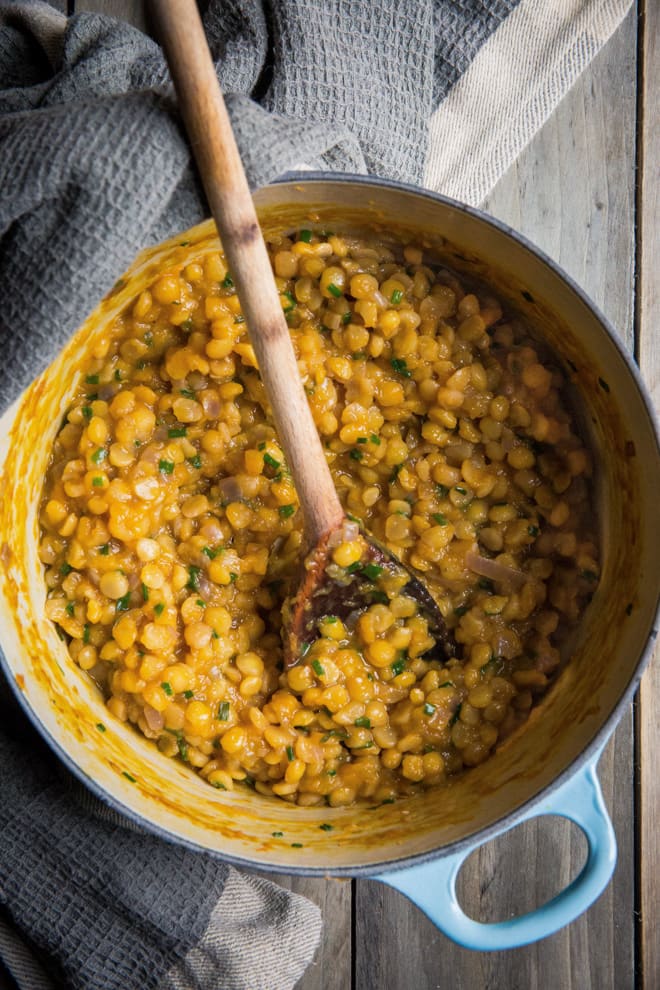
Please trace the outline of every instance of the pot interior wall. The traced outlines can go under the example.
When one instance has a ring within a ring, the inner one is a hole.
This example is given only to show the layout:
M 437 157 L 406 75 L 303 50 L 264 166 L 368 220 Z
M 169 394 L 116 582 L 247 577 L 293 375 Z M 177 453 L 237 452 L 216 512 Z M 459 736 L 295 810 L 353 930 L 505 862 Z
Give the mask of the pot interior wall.
M 96 688 L 71 660 L 44 613 L 45 590 L 38 553 L 38 505 L 51 444 L 68 404 L 89 346 L 165 259 L 212 248 L 214 228 L 209 222 L 184 235 L 191 247 L 180 246 L 181 236 L 141 256 L 131 270 L 128 284 L 118 284 L 54 363 L 3 418 L 0 445 L 2 498 L 0 529 L 2 647 L 8 672 L 51 742 L 95 791 L 169 836 L 204 847 L 234 861 L 274 869 L 340 873 L 361 871 L 434 851 L 484 830 L 529 802 L 572 765 L 593 742 L 635 679 L 656 612 L 658 524 L 652 498 L 660 488 L 656 437 L 644 400 L 621 352 L 578 292 L 523 244 L 466 209 L 407 190 L 358 182 L 325 180 L 278 184 L 256 195 L 265 229 L 318 222 L 327 225 L 377 225 L 385 231 L 413 231 L 453 269 L 481 277 L 536 327 L 562 357 L 583 400 L 592 443 L 599 452 L 598 482 L 602 535 L 603 576 L 577 636 L 573 659 L 524 727 L 485 764 L 423 797 L 367 811 L 348 809 L 302 809 L 244 790 L 227 794 L 213 790 L 182 765 L 162 756 L 150 742 L 109 715 Z M 332 833 L 318 828 L 331 822 Z

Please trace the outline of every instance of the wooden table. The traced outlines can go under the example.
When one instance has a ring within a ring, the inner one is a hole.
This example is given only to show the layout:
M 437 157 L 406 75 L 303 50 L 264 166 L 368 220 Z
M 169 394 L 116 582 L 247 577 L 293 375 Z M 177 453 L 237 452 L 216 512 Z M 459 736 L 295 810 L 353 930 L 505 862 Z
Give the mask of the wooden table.
M 481 990 L 566 990 L 623 990 L 627 988 L 660 989 L 660 828 L 660 783 L 654 763 L 660 738 L 660 658 L 648 669 L 633 708 L 625 714 L 601 761 L 599 773 L 618 839 L 619 859 L 612 883 L 596 904 L 574 924 L 537 945 L 504 953 L 477 954 L 451 944 L 405 897 L 374 882 L 276 878 L 283 885 L 306 895 L 321 905 L 325 923 L 322 945 L 297 990 Z M 660 391 L 660 343 L 654 330 L 660 323 L 657 265 L 660 254 L 658 177 L 660 133 L 657 120 L 660 92 L 660 4 L 655 0 L 639 0 L 622 25 L 489 197 L 485 209 L 525 234 L 571 274 L 609 318 L 639 362 L 657 403 Z M 581 833 L 567 822 L 544 819 L 523 825 L 474 854 L 463 869 L 460 883 L 464 908 L 480 920 L 491 921 L 532 909 L 559 891 L 578 870 L 586 847 Z M 142 0 L 75 0 L 75 11 L 98 10 L 144 25 Z

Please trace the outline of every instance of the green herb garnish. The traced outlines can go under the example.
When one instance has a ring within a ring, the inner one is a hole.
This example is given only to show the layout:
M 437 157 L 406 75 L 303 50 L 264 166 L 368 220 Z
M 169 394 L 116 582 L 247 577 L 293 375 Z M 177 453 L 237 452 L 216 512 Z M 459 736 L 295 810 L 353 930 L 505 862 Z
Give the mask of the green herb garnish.
M 200 567 L 193 565 L 189 565 L 188 570 L 189 578 L 186 587 L 192 590 L 199 591 L 199 576 L 201 571 Z
M 397 289 L 392 292 L 390 299 L 392 304 L 397 305 L 402 301 L 403 296 L 403 292 Z
M 91 459 L 94 464 L 99 464 L 107 458 L 107 451 L 103 448 L 99 448 L 91 455 Z
M 85 383 L 95 385 L 99 384 L 99 374 L 94 374 L 92 375 L 87 375 L 85 379 Z
M 441 513 L 435 513 L 431 516 L 438 526 L 446 526 L 448 523 L 448 519 Z
M 356 461 L 361 461 L 363 457 L 363 452 L 357 449 L 352 449 L 349 453 L 350 458 Z
M 355 720 L 354 725 L 357 727 L 371 729 L 371 722 L 369 718 L 365 716 L 361 716 Z
M 169 697 L 173 696 L 173 690 L 169 682 L 161 682 L 161 686 L 166 695 Z
M 375 580 L 382 575 L 384 568 L 378 564 L 368 563 L 362 567 L 362 571 L 369 580 Z
M 228 272 L 221 283 L 222 288 L 229 289 L 234 287 L 234 283 L 231 276 Z
M 128 610 L 130 602 L 131 592 L 129 591 L 123 596 L 116 600 L 116 611 L 118 612 Z
M 435 705 L 428 703 L 425 703 L 423 708 L 424 714 L 428 715 L 428 716 L 432 715 L 435 711 Z
M 287 746 L 286 747 L 286 753 L 288 761 L 291 762 L 295 759 L 295 755 L 294 751 L 293 746 L 289 745 Z
M 340 298 L 342 295 L 342 290 L 337 286 L 333 283 L 328 283 L 327 289 L 330 294 L 336 298 Z
M 165 604 L 161 602 L 154 605 L 154 612 L 157 617 L 159 617 L 163 612 L 165 608 Z
M 103 733 L 106 732 L 106 726 L 102 723 L 98 723 L 97 722 L 96 727 L 98 731 Z
M 133 783 L 137 783 L 136 778 L 126 771 L 122 771 L 123 776 L 131 782 Z
M 184 427 L 173 427 L 168 429 L 168 438 L 178 438 L 187 436 L 187 427 L 183 426 Z
M 280 515 L 284 518 L 289 518 L 295 513 L 296 509 L 295 505 L 291 504 L 286 505 L 278 506 L 278 511 Z
M 314 659 L 311 664 L 312 667 L 316 674 L 320 677 L 324 675 L 325 671 L 321 663 L 316 659 Z
M 311 243 L 312 235 L 312 230 L 304 229 L 299 232 L 299 238 L 298 236 L 299 241 L 306 243 Z
M 230 709 L 230 704 L 227 700 L 219 703 L 217 715 L 217 719 L 221 721 L 227 721 L 229 717 Z
M 276 470 L 281 466 L 281 463 L 273 457 L 266 451 L 263 455 L 263 460 L 265 464 L 271 467 Z
M 103 477 L 101 476 L 95 476 L 92 480 L 92 485 L 95 487 L 103 487 L 104 481 Z
M 408 369 L 406 360 L 404 359 L 392 358 L 390 363 L 394 371 L 398 373 L 407 378 L 411 377 L 412 372 Z
M 175 463 L 164 459 L 159 459 L 159 470 L 165 474 L 170 475 L 174 472 Z
M 202 465 L 201 462 L 201 455 L 197 454 L 187 459 L 192 466 L 192 467 L 196 469 L 200 469 Z

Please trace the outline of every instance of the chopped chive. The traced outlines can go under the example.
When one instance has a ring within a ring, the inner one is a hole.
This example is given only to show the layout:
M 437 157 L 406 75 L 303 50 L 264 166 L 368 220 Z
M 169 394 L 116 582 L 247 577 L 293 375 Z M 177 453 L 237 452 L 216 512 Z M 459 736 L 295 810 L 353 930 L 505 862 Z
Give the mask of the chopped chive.
M 461 486 L 454 486 L 455 491 L 462 495 L 467 495 L 467 489 Z
M 360 561 L 355 561 L 346 568 L 347 573 L 352 574 L 359 572 L 362 568 L 362 565 Z
M 231 583 L 235 583 L 238 578 L 238 574 L 235 572 L 230 572 L 230 581 Z
M 291 762 L 295 759 L 295 756 L 293 746 L 289 745 L 287 746 L 286 747 L 286 753 L 288 761 Z
M 447 496 L 449 492 L 449 488 L 447 486 L 440 484 L 436 484 L 436 492 L 439 497 L 443 498 Z
M 449 687 L 453 687 L 455 686 L 453 682 L 451 681 L 446 681 L 439 685 L 440 688 Z
M 294 842 L 295 843 L 291 843 L 291 847 L 294 848 L 303 848 L 303 844 L 302 843 Z
M 187 333 L 189 333 L 193 328 L 193 321 L 190 317 L 184 321 L 184 322 L 180 324 L 180 329 Z
M 456 616 L 461 617 L 467 613 L 468 609 L 468 605 L 463 605 L 455 608 L 454 613 Z
M 304 642 L 300 650 L 301 659 L 305 657 L 311 648 L 312 643 L 308 642 Z
M 121 381 L 121 373 L 120 369 L 116 368 L 114 372 L 114 378 L 117 382 Z
M 400 472 L 404 465 L 402 464 L 395 465 L 389 480 L 390 483 L 394 483 L 397 479 Z
M 205 608 L 207 603 L 199 597 L 196 601 L 196 605 L 201 608 Z
M 191 564 L 188 569 L 189 578 L 186 587 L 195 591 L 199 590 L 199 577 L 201 570 L 201 568 Z
M 153 342 L 153 334 L 151 331 L 147 331 L 144 335 L 144 341 L 147 346 L 151 346 Z
M 404 359 L 392 358 L 390 363 L 394 371 L 395 371 L 403 376 L 408 378 L 411 377 L 412 372 L 408 369 L 406 360 Z
M 83 629 L 83 635 L 82 637 L 83 643 L 88 644 L 90 640 L 90 628 L 89 623 L 85 623 Z
M 283 311 L 285 314 L 290 312 L 294 310 L 297 305 L 297 301 L 293 295 L 290 292 L 286 291 L 281 294 L 288 303 L 288 306 L 283 307 Z
M 331 769 L 326 772 L 328 777 L 332 777 L 336 776 L 337 772 L 337 770 L 335 769 Z
M 85 381 L 88 384 L 92 384 L 96 385 L 99 384 L 99 376 L 100 375 L 96 374 L 86 376 Z
M 130 591 L 120 598 L 116 600 L 116 611 L 118 612 L 128 610 L 131 596 L 131 592 Z
M 184 427 L 173 427 L 168 429 L 168 437 L 171 438 L 187 437 L 187 427 L 183 426 Z
M 337 286 L 333 283 L 328 283 L 327 289 L 330 294 L 336 298 L 340 298 L 342 295 L 342 290 Z
M 180 755 L 182 759 L 186 762 L 188 761 L 188 747 L 182 735 L 178 733 L 177 738 L 177 747 Z
M 272 837 L 277 837 L 275 838 L 283 837 L 284 833 L 281 831 L 276 831 L 271 833 Z
M 311 243 L 312 235 L 312 230 L 304 229 L 299 232 L 298 240 L 307 243 Z
M 346 324 L 350 323 L 351 317 L 351 312 L 349 311 L 342 315 L 342 321 L 345 325 Z
M 219 635 L 215 629 L 212 632 L 212 638 L 214 639 L 218 639 L 220 638 Z
M 103 448 L 99 448 L 91 455 L 91 459 L 94 464 L 99 464 L 107 458 L 107 451 Z
M 608 383 L 602 377 L 598 377 L 598 382 L 601 387 L 606 393 L 610 393 L 610 387 Z
M 106 732 L 106 726 L 102 723 L 100 722 L 96 724 L 96 727 L 98 731 L 103 733 Z
M 363 457 L 362 451 L 356 449 L 352 449 L 349 453 L 350 458 L 357 461 L 361 461 Z
M 135 448 L 139 448 L 141 446 L 141 442 L 139 439 L 135 439 L 133 442 Z
M 281 463 L 273 457 L 266 451 L 263 455 L 263 459 L 264 463 L 276 470 L 281 466 Z
M 103 477 L 101 476 L 95 476 L 92 480 L 92 485 L 95 487 L 103 487 L 104 481 Z
M 126 771 L 122 771 L 123 776 L 131 782 L 133 783 L 137 783 L 136 778 Z
M 454 725 L 458 721 L 462 707 L 462 702 L 457 707 L 449 722 L 450 727 Z
M 190 389 L 184 388 L 179 390 L 180 394 L 185 397 L 191 399 L 196 400 L 197 396 L 196 397 L 196 392 Z
M 202 549 L 202 553 L 206 556 L 211 560 L 215 559 L 218 555 L 222 553 L 223 549 L 222 547 L 218 548 L 213 548 L 206 546 Z
M 329 831 L 333 830 L 333 826 L 328 823 L 324 823 L 319 826 L 319 828 L 324 831 Z
M 323 617 L 322 621 L 328 624 L 336 624 L 338 620 L 337 616 L 333 615 L 327 615 Z
M 227 700 L 219 703 L 217 714 L 217 719 L 221 721 L 227 721 L 229 718 L 230 708 L 230 704 Z
M 382 575 L 384 568 L 378 564 L 368 563 L 363 566 L 362 570 L 366 577 L 370 580 L 375 580 Z
M 194 691 L 193 691 L 189 689 L 183 692 L 184 698 L 188 699 L 188 700 L 193 698 L 194 696 Z
M 371 443 L 378 446 L 381 445 L 381 441 L 379 437 L 375 434 L 371 434 L 369 439 Z
M 534 537 L 538 536 L 540 531 L 538 526 L 534 525 L 530 525 L 528 528 L 528 535 Z
M 396 659 L 391 665 L 391 669 L 394 675 L 397 676 L 404 671 L 406 664 L 406 660 L 405 656 Z
M 159 459 L 159 470 L 165 474 L 170 475 L 174 472 L 175 463 L 164 459 Z
M 369 718 L 365 716 L 363 716 L 356 719 L 354 723 L 355 727 L 364 728 L 371 729 L 371 722 Z
M 163 612 L 165 607 L 164 603 L 161 602 L 154 605 L 154 612 L 157 617 L 159 617 Z
M 200 469 L 202 465 L 201 464 L 201 455 L 197 454 L 187 459 L 192 466 L 196 469 Z
M 180 246 L 184 247 L 189 245 L 191 242 L 187 240 L 179 242 L 179 246 Z
M 435 705 L 428 703 L 425 703 L 423 708 L 424 714 L 431 716 L 435 711 Z
M 311 665 L 318 677 L 325 675 L 325 671 L 321 663 L 316 659 L 314 659 Z
M 433 520 L 440 526 L 447 526 L 448 522 L 447 518 L 441 513 L 434 513 L 432 516 Z
M 220 284 L 224 289 L 229 289 L 234 287 L 234 282 L 229 272 L 226 275 Z
M 355 352 L 351 354 L 351 359 L 355 361 L 364 360 L 367 356 L 365 352 L 359 351 L 360 352 Z
M 279 506 L 278 510 L 280 515 L 284 518 L 289 518 L 295 513 L 296 509 L 295 505 L 291 504 Z
M 66 576 L 73 570 L 72 566 L 65 562 L 60 566 L 60 575 Z
M 143 601 L 146 602 L 149 600 L 149 589 L 143 581 L 141 587 Z
M 245 321 L 245 317 L 241 315 L 234 317 L 234 324 L 243 324 Z
M 69 616 L 73 616 L 74 612 L 74 603 L 73 601 L 69 601 L 66 606 L 66 611 Z
M 92 402 L 98 400 L 98 393 L 91 393 L 86 396 L 88 402 Z
M 403 297 L 403 292 L 397 289 L 392 292 L 390 299 L 391 303 L 395 305 L 399 304 Z
M 86 405 L 82 407 L 82 414 L 85 419 L 90 420 L 93 415 L 93 411 L 90 406 Z
M 357 443 L 360 444 L 364 444 L 368 443 L 368 438 L 366 437 L 358 437 L 357 439 Z
M 161 682 L 161 686 L 166 695 L 169 697 L 173 696 L 173 690 L 169 682 Z
M 105 543 L 107 544 L 102 545 L 98 548 L 98 552 L 102 555 L 106 556 L 109 555 L 110 549 L 109 543 Z

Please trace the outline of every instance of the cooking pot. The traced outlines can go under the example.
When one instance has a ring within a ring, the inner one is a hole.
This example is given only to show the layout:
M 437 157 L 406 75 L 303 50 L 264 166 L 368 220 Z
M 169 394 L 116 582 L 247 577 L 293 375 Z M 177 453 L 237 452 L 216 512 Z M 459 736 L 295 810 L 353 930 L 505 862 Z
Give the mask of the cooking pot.
M 371 226 L 412 236 L 456 272 L 481 279 L 546 340 L 559 357 L 580 400 L 584 429 L 596 454 L 595 488 L 601 531 L 602 578 L 570 645 L 571 660 L 526 722 L 486 763 L 421 796 L 371 808 L 300 808 L 241 787 L 230 793 L 212 789 L 183 764 L 167 758 L 131 727 L 112 718 L 92 680 L 74 664 L 45 613 L 45 585 L 38 550 L 38 507 L 52 442 L 73 395 L 90 346 L 166 260 L 213 249 L 215 229 L 210 221 L 142 254 L 52 364 L 2 417 L 0 435 L 0 560 L 0 620 L 3 669 L 30 718 L 64 762 L 101 799 L 163 838 L 210 852 L 238 866 L 295 874 L 371 877 L 397 888 L 419 905 L 445 934 L 475 950 L 519 946 L 554 932 L 584 911 L 608 884 L 616 861 L 616 842 L 595 772 L 599 755 L 634 692 L 650 650 L 660 582 L 658 493 L 660 489 L 658 438 L 651 406 L 635 367 L 608 324 L 574 283 L 521 237 L 473 209 L 411 187 L 363 178 L 305 173 L 260 190 L 255 197 L 265 231 L 317 223 L 325 227 Z M 476 847 L 523 820 L 546 813 L 570 818 L 583 830 L 588 842 L 588 858 L 579 876 L 552 901 L 528 915 L 495 924 L 479 924 L 462 913 L 454 887 L 461 864 Z

